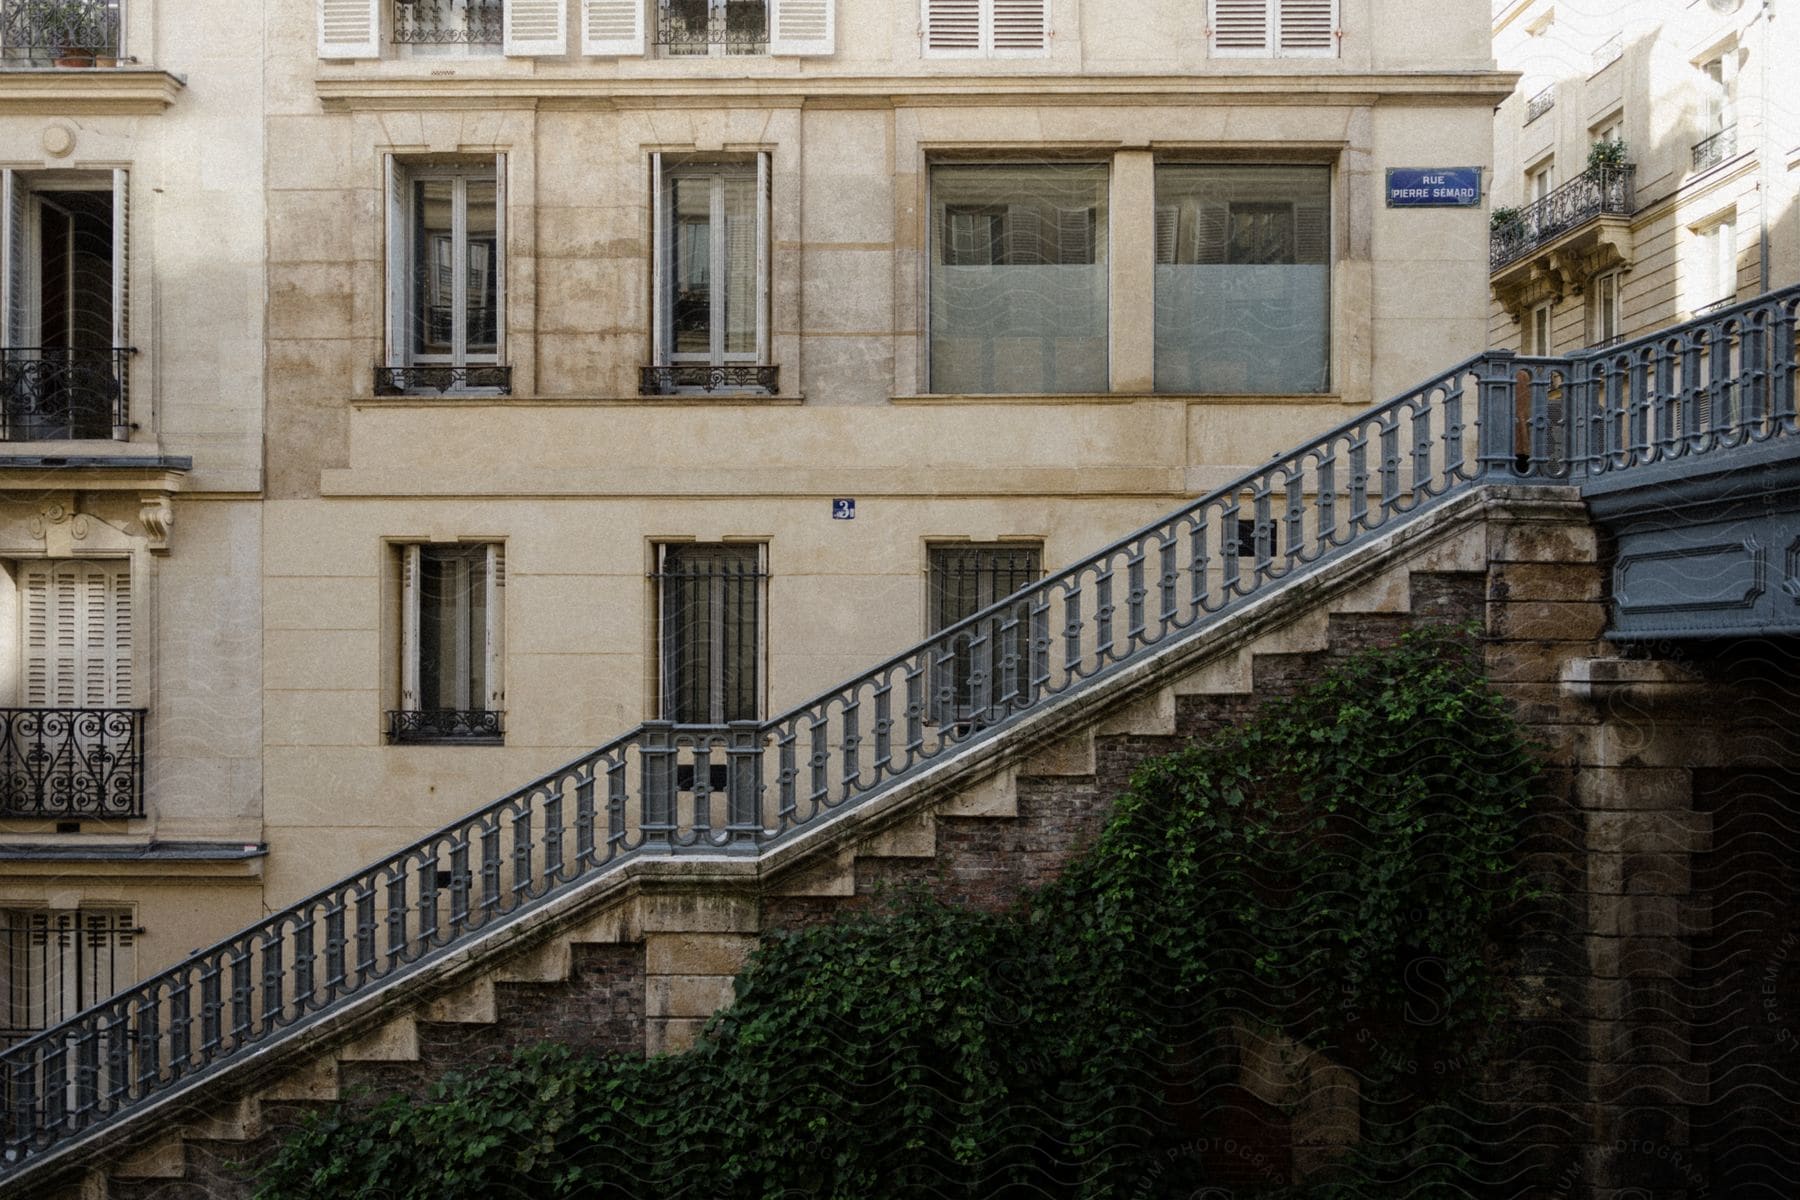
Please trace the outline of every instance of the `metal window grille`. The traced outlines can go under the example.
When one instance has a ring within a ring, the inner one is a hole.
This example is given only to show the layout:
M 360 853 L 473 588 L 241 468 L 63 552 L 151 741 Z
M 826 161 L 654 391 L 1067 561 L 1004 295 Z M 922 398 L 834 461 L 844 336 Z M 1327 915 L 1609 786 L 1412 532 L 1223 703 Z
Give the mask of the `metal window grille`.
M 393 42 L 402 45 L 452 45 L 499 46 L 503 40 L 503 0 L 393 0 Z
M 1032 623 L 1028 611 L 1007 612 L 947 636 L 934 655 L 933 697 L 937 719 L 943 723 L 983 721 L 991 712 L 996 718 L 1021 704 L 1030 689 Z M 1039 580 L 1042 574 L 1042 549 L 1037 546 L 978 547 L 944 546 L 928 550 L 928 607 L 931 633 L 944 631 Z
M 89 909 L 65 910 L 35 909 L 0 909 L 0 1046 L 10 1046 L 60 1022 L 111 995 L 135 979 L 134 945 L 141 932 L 127 910 Z
M 657 42 L 668 55 L 757 55 L 766 53 L 769 27 L 766 0 L 659 0 Z
M 1526 108 L 1526 123 L 1531 123 L 1548 112 L 1554 107 L 1556 100 L 1556 92 L 1553 84 L 1539 91 L 1528 100 Z
M 0 6 L 0 63 L 10 67 L 61 65 L 84 66 L 115 66 L 121 50 L 121 6 L 118 0 L 71 0 L 50 4 L 8 0 Z
M 758 718 L 760 711 L 762 630 L 765 575 L 761 545 L 668 544 L 661 547 L 655 579 L 659 594 L 661 686 L 661 716 L 680 724 L 715 725 Z

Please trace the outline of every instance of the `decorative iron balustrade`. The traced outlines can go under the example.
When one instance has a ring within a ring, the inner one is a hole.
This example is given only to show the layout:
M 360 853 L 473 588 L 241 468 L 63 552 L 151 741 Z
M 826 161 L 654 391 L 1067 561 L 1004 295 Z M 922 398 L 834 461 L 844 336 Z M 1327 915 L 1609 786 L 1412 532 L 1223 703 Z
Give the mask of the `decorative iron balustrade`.
M 500 46 L 503 42 L 503 0 L 392 0 L 392 41 L 399 45 L 433 45 Z
M 92 67 L 98 65 L 115 65 L 121 51 L 121 9 L 119 0 L 0 0 L 0 65 L 13 67 L 58 65 Z
M 395 744 L 465 743 L 500 743 L 503 738 L 502 712 L 495 710 L 469 710 L 431 709 L 427 710 L 389 710 L 388 715 L 388 740 Z
M 1533 122 L 1554 108 L 1556 100 L 1556 90 L 1554 85 L 1550 85 L 1537 92 L 1527 102 L 1525 124 Z
M 127 818 L 143 816 L 144 726 L 146 710 L 139 708 L 0 708 L 0 816 L 67 819 Z
M 378 396 L 405 396 L 432 393 L 444 395 L 456 392 L 474 392 L 505 395 L 511 395 L 511 369 L 509 365 L 477 364 L 464 366 L 426 365 L 398 367 L 378 366 L 374 369 L 374 394 Z
M 1635 209 L 1635 164 L 1628 163 L 1615 167 L 1593 167 L 1522 210 L 1512 219 L 1495 224 L 1490 231 L 1490 270 L 1499 269 L 1527 255 L 1531 251 L 1603 215 L 1629 216 Z
M 1623 34 L 1615 34 L 1595 50 L 1591 62 L 1591 73 L 1596 73 L 1622 58 L 1624 51 Z
M 774 365 L 742 364 L 711 365 L 700 363 L 644 366 L 640 368 L 640 395 L 669 395 L 692 391 L 760 392 L 773 395 L 779 392 L 779 367 Z
M 0 348 L 0 441 L 123 438 L 129 431 L 128 364 L 131 348 L 79 349 L 66 347 Z
M 770 719 L 698 727 L 651 721 L 0 1054 L 0 1180 L 105 1133 L 138 1107 L 175 1096 L 383 986 L 411 975 L 644 855 L 758 853 L 791 840 L 1208 629 L 1256 599 L 1323 571 L 1358 547 L 1423 516 L 1479 483 L 1576 484 L 1597 475 L 1795 434 L 1799 286 L 1608 350 L 1555 359 L 1485 353 L 1302 444 L 1087 557 L 980 610 L 834 688 Z M 966 710 L 970 719 L 932 723 L 934 705 Z
M 765 0 L 660 0 L 658 7 L 657 42 L 668 55 L 754 55 L 766 53 L 768 36 L 767 6 Z
M 1692 171 L 1696 173 L 1705 171 L 1736 156 L 1738 152 L 1737 125 L 1726 127 L 1697 143 L 1692 147 Z

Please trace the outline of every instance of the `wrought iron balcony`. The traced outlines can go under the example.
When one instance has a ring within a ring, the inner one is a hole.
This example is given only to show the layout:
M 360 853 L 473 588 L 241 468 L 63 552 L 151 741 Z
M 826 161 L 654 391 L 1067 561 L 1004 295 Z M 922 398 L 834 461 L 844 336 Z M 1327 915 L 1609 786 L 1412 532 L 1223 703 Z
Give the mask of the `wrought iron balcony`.
M 774 365 L 752 364 L 733 364 L 715 365 L 697 363 L 644 366 L 640 368 L 640 395 L 672 395 L 687 392 L 736 392 L 775 395 L 779 390 L 779 367 Z
M 1738 150 L 1737 126 L 1732 124 L 1697 143 L 1692 147 L 1692 170 L 1697 174 L 1736 156 Z
M 1594 51 L 1591 63 L 1591 72 L 1596 73 L 1622 58 L 1624 51 L 1623 34 L 1615 34 Z
M 1497 270 L 1600 216 L 1629 216 L 1634 210 L 1635 164 L 1626 163 L 1618 167 L 1594 167 L 1498 224 L 1490 230 L 1490 270 Z
M 68 347 L 0 348 L 0 441 L 100 439 L 124 436 L 129 428 L 127 371 L 130 348 L 77 349 Z
M 673 56 L 698 55 L 756 55 L 766 53 L 768 36 L 767 0 L 658 0 L 657 41 L 664 53 Z
M 484 46 L 497 47 L 503 43 L 503 0 L 392 0 L 392 41 L 399 45 L 452 46 Z
M 449 743 L 499 744 L 503 739 L 503 713 L 497 710 L 470 710 L 431 709 L 427 710 L 389 710 L 388 715 L 388 739 L 391 744 L 426 744 Z
M 143 816 L 144 734 L 145 709 L 105 708 L 0 708 L 0 817 L 93 819 Z
M 374 394 L 378 396 L 408 396 L 432 393 L 441 395 L 459 392 L 511 395 L 511 369 L 509 365 L 474 364 L 461 366 L 423 365 L 399 367 L 376 366 L 374 376 Z
M 1525 122 L 1529 124 L 1548 112 L 1555 106 L 1556 98 L 1555 86 L 1551 85 L 1544 88 L 1534 95 L 1527 101 Z
M 9 67 L 57 66 L 84 67 L 116 65 L 120 50 L 121 13 L 119 0 L 0 0 L 0 64 Z

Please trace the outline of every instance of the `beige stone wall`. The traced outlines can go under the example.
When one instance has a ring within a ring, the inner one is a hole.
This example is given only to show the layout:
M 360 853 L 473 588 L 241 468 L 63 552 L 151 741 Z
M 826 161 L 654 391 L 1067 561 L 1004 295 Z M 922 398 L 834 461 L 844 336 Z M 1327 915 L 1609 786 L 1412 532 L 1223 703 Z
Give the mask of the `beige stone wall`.
M 1630 222 L 1630 253 L 1621 293 L 1623 334 L 1630 337 L 1685 319 L 1713 298 L 1698 295 L 1698 231 L 1728 214 L 1736 221 L 1738 298 L 1800 281 L 1800 224 L 1793 147 L 1800 142 L 1800 115 L 1791 103 L 1789 75 L 1800 54 L 1800 33 L 1751 0 L 1728 14 L 1689 0 L 1647 0 L 1625 6 L 1597 0 L 1550 4 L 1543 0 L 1518 0 L 1496 14 L 1493 49 L 1500 66 L 1521 72 L 1519 87 L 1496 111 L 1492 207 L 1525 204 L 1525 171 L 1553 158 L 1559 185 L 1583 171 L 1593 131 L 1622 115 L 1629 160 L 1636 164 L 1636 212 Z M 1729 51 L 1738 56 L 1736 119 L 1738 155 L 1705 170 L 1694 170 L 1694 146 L 1707 136 L 1707 88 L 1699 65 Z M 1592 344 L 1590 299 L 1572 284 L 1553 303 L 1554 350 L 1560 354 Z M 1520 349 L 1523 338 L 1519 315 L 1496 301 L 1490 305 L 1489 341 L 1498 348 Z M 1555 87 L 1555 106 L 1528 123 L 1527 101 L 1546 87 Z

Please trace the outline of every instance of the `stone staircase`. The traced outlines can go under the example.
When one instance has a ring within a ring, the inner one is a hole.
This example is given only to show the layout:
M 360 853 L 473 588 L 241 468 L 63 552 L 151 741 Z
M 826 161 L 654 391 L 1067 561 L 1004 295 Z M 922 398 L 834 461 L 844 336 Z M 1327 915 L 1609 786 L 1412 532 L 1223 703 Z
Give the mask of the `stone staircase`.
M 55 1187 L 20 1194 L 177 1200 L 248 1195 L 255 1167 L 308 1112 L 340 1099 L 396 1093 L 420 1096 L 441 1073 L 505 1059 L 514 1049 L 544 1041 L 633 1054 L 680 1050 L 731 995 L 731 982 L 760 934 L 880 904 L 889 886 L 921 885 L 949 901 L 999 909 L 1058 873 L 1095 833 L 1138 762 L 1247 717 L 1259 703 L 1302 687 L 1338 656 L 1395 640 L 1416 624 L 1478 622 L 1497 635 L 1489 655 L 1501 663 L 1535 653 L 1541 662 L 1593 654 L 1600 607 L 1594 544 L 1578 503 L 1565 491 L 1489 488 L 1466 495 L 1435 516 L 1377 540 L 1310 587 L 1288 589 L 1129 679 L 1115 680 L 1048 729 L 1024 725 L 940 786 L 916 789 L 842 816 L 829 837 L 761 858 L 640 858 L 625 865 L 608 885 L 438 968 L 397 984 L 385 1005 L 318 1024 L 272 1060 L 227 1072 L 151 1121 L 134 1122 L 60 1173 Z M 1309 1068 L 1271 1070 L 1271 1054 L 1246 1045 L 1239 1078 L 1221 1095 L 1240 1112 L 1244 1137 L 1264 1136 L 1263 1159 L 1306 1170 L 1354 1139 L 1355 1121 L 1322 1105 L 1306 1120 Z M 1558 601 L 1531 600 L 1529 583 L 1549 573 L 1577 583 L 1590 619 L 1577 623 Z

